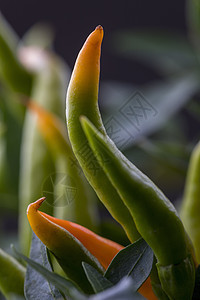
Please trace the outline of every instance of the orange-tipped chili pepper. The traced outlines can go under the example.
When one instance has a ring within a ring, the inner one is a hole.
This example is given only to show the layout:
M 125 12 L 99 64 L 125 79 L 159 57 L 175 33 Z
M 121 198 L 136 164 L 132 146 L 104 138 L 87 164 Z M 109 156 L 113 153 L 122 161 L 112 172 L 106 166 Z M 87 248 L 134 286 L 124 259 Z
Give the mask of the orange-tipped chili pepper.
M 81 242 L 86 249 L 96 258 L 106 270 L 112 260 L 117 253 L 125 247 L 119 244 L 108 239 L 102 237 L 96 234 L 90 230 L 82 226 L 75 223 L 64 220 L 58 219 L 38 210 L 38 209 L 44 200 L 44 198 L 42 198 L 29 205 L 27 212 L 27 216 L 30 224 L 32 228 L 35 233 L 49 249 L 53 252 L 52 247 L 52 243 L 58 243 L 56 233 L 58 231 L 66 230 L 70 233 Z M 150 300 L 156 300 L 157 298 L 153 292 L 151 286 L 150 279 L 149 277 L 138 291 L 146 298 Z M 63 242 L 63 248 L 64 246 L 64 240 Z
M 96 258 L 81 244 L 79 240 L 74 237 L 71 233 L 64 228 L 51 221 L 43 215 L 38 210 L 45 198 L 42 198 L 29 205 L 27 211 L 27 216 L 30 224 L 33 230 L 38 237 L 47 247 L 54 255 L 63 270 L 69 278 L 79 285 L 79 286 L 85 293 L 89 294 L 93 293 L 93 289 L 89 283 L 82 267 L 82 261 L 86 262 L 90 264 L 100 272 L 103 273 L 103 268 Z
M 98 129 L 102 134 L 106 134 L 104 126 L 99 112 L 98 101 L 99 76 L 100 74 L 100 63 L 101 45 L 103 37 L 103 30 L 102 26 L 97 26 L 95 30 L 89 35 L 78 55 L 73 71 L 68 88 L 66 100 L 66 115 L 69 138 L 75 155 L 87 179 L 95 191 L 99 198 L 109 211 L 114 218 L 120 223 L 126 232 L 131 242 L 135 241 L 141 236 L 138 232 L 133 219 L 128 208 L 123 202 L 119 194 L 111 183 L 103 169 L 99 164 L 90 147 L 79 121 L 81 115 L 87 116 L 87 117 Z
M 81 242 L 99 261 L 106 270 L 111 261 L 118 252 L 124 248 L 124 247 L 108 239 L 102 237 L 96 234 L 90 230 L 78 224 L 68 221 L 55 218 L 48 215 L 46 213 L 40 212 L 40 213 L 51 221 L 67 230 Z

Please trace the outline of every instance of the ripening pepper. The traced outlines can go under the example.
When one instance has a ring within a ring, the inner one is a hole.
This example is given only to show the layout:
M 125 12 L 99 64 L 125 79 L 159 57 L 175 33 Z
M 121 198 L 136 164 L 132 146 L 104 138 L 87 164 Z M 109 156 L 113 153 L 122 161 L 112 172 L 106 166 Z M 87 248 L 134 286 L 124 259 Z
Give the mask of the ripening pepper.
M 108 239 L 102 237 L 96 234 L 90 230 L 78 224 L 65 220 L 58 219 L 38 210 L 38 209 L 44 200 L 43 198 L 29 205 L 27 212 L 27 216 L 30 224 L 32 228 L 35 233 L 50 250 L 55 254 L 55 246 L 51 243 L 60 243 L 59 239 L 55 240 L 56 239 L 50 235 L 54 234 L 52 230 L 58 230 L 62 231 L 64 229 L 68 232 L 72 234 L 75 238 L 79 240 L 84 247 L 96 258 L 105 269 L 107 269 L 112 260 L 118 252 L 124 248 L 123 246 L 119 244 Z M 150 279 L 149 277 L 138 291 L 149 300 L 155 300 L 157 299 L 153 292 L 151 286 Z M 66 256 L 65 248 L 67 245 L 67 241 L 62 241 L 63 252 Z M 53 224 L 59 225 L 54 228 Z M 71 251 L 75 251 L 75 249 L 71 249 Z
M 194 149 L 192 153 L 189 165 L 186 181 L 184 195 L 181 208 L 180 215 L 186 230 L 188 233 L 193 243 L 198 264 L 200 264 L 200 220 L 199 216 L 200 208 L 200 141 Z
M 28 206 L 27 213 L 28 220 L 30 224 L 32 229 L 38 237 L 47 247 L 53 254 L 61 267 L 66 274 L 68 278 L 77 283 L 84 292 L 89 294 L 93 292 L 92 288 L 89 283 L 82 267 L 82 263 L 83 261 L 88 263 L 98 270 L 99 272 L 103 273 L 104 269 L 95 257 L 84 247 L 82 243 L 77 239 L 68 231 L 64 228 L 58 225 L 50 220 L 38 210 L 45 198 L 41 198 Z
M 109 137 L 101 134 L 86 117 L 82 117 L 81 122 L 85 133 L 88 139 L 90 145 L 96 157 L 112 183 L 131 212 L 138 230 L 142 236 L 151 247 L 157 259 L 157 268 L 162 287 L 170 299 L 181 300 L 188 300 L 192 298 L 195 279 L 195 269 L 193 255 L 193 250 L 191 242 L 173 205 L 151 180 L 132 164 L 118 149 Z
M 98 219 L 93 203 L 90 198 L 90 187 L 84 177 L 74 165 L 75 157 L 70 145 L 64 122 L 54 114 L 47 111 L 33 101 L 28 101 L 26 104 L 30 111 L 37 115 L 37 125 L 42 135 L 52 151 L 52 156 L 54 157 L 56 173 L 63 174 L 62 178 L 62 184 L 55 184 L 54 194 L 56 195 L 56 202 L 54 206 L 54 215 L 56 218 L 65 219 L 76 222 L 89 228 L 94 229 Z M 75 182 L 74 193 L 70 193 L 73 188 Z M 69 195 L 66 194 L 68 185 Z
M 18 296 L 23 296 L 24 294 L 24 287 L 25 269 L 17 260 L 5 252 L 1 249 L 0 250 L 0 290 L 8 300 L 11 299 L 13 295 Z
M 90 34 L 82 48 L 77 58 L 68 88 L 66 103 L 66 115 L 69 138 L 75 155 L 86 177 L 102 202 L 106 207 L 114 218 L 121 224 L 132 242 L 138 239 L 140 236 L 136 228 L 132 217 L 128 209 L 111 183 L 106 174 L 101 167 L 93 154 L 80 124 L 79 119 L 81 115 L 87 116 L 104 135 L 105 131 L 100 115 L 98 105 L 98 88 L 99 84 L 100 62 L 101 45 L 103 37 L 103 29 L 101 26 L 97 26 L 95 30 Z

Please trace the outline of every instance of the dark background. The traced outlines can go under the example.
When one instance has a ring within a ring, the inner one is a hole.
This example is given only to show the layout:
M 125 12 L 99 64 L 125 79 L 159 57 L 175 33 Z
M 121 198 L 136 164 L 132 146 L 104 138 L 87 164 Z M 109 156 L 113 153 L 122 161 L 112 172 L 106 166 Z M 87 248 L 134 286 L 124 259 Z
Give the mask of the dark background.
M 120 30 L 133 29 L 153 29 L 186 34 L 185 5 L 185 1 L 180 0 L 172 1 L 162 1 L 158 0 L 150 1 L 145 0 L 119 1 L 67 1 L 61 0 L 57 1 L 35 0 L 23 0 L 19 1 L 7 0 L 1 0 L 0 5 L 0 10 L 15 30 L 20 37 L 36 22 L 44 21 L 50 24 L 55 30 L 55 46 L 56 50 L 65 60 L 72 69 L 76 56 L 88 34 L 99 24 L 103 25 L 105 32 L 101 69 L 101 78 L 104 80 L 118 80 L 137 84 L 149 82 L 152 79 L 160 78 L 154 71 L 138 62 L 122 58 L 116 54 L 112 42 L 112 38 L 114 33 Z

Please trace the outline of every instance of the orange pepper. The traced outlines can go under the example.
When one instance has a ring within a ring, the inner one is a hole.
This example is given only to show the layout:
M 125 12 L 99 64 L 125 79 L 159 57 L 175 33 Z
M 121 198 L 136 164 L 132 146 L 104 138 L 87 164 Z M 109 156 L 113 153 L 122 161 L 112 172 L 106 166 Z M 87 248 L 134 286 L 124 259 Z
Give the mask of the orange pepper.
M 102 237 L 96 234 L 90 230 L 82 226 L 75 223 L 64 220 L 58 219 L 38 210 L 45 198 L 42 198 L 29 205 L 27 211 L 27 216 L 30 224 L 32 228 L 35 233 L 48 248 L 52 249 L 52 244 L 56 244 L 57 232 L 61 230 L 65 229 L 78 239 L 91 254 L 96 257 L 103 267 L 107 269 L 112 260 L 118 252 L 124 248 L 123 246 L 119 244 L 108 239 Z M 150 300 L 158 300 L 154 293 L 151 286 L 150 277 L 149 277 L 140 288 L 139 291 L 144 297 Z

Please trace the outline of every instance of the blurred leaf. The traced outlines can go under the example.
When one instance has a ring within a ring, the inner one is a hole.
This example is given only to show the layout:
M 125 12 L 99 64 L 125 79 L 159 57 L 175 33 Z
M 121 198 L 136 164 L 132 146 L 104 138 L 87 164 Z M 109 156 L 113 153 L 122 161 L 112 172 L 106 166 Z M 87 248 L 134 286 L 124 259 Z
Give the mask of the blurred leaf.
M 155 68 L 167 74 L 170 73 L 179 72 L 187 68 L 195 67 L 198 63 L 198 59 L 195 52 L 193 48 L 189 43 L 183 36 L 171 33 L 159 32 L 143 31 L 127 32 L 118 32 L 114 37 L 113 42 L 116 49 L 120 54 L 131 57 L 138 58 L 146 62 Z
M 24 287 L 26 299 L 36 299 L 40 300 L 41 299 L 46 300 L 57 299 L 62 297 L 59 291 L 53 285 L 34 269 L 29 265 L 28 265 L 26 274 L 25 283 L 25 287 Z M 30 258 L 34 261 L 38 263 L 43 266 L 50 271 L 52 271 L 51 267 L 49 263 L 46 251 L 46 247 L 45 246 L 33 232 L 31 249 L 30 254 Z
M 188 104 L 186 108 L 192 116 L 192 117 L 196 118 L 199 123 L 200 121 L 200 106 L 199 99 L 197 103 L 197 101 L 192 101 Z
M 199 39 L 200 31 L 200 1 L 198 0 L 187 0 L 186 3 L 186 14 L 188 26 L 190 31 L 189 32 L 191 37 L 193 41 L 195 46 L 197 46 L 198 51 L 199 51 L 200 43 L 200 37 Z
M 77 288 L 72 282 L 59 275 L 52 272 L 42 266 L 31 259 L 21 254 L 13 247 L 14 252 L 16 256 L 22 259 L 26 262 L 40 274 L 58 288 L 66 297 L 70 297 L 70 299 L 79 300 L 83 300 L 87 299 Z
M 94 296 L 92 296 L 88 299 L 93 300 L 136 300 L 140 300 L 145 299 L 144 297 L 134 291 L 132 279 L 129 277 L 130 278 L 125 278 L 113 287 L 102 292 Z
M 101 220 L 100 229 L 100 235 L 106 238 L 116 242 L 119 244 L 126 246 L 126 245 L 130 244 L 130 242 L 122 227 L 112 218 L 113 219 L 109 218 L 111 219 Z M 104 209 L 103 212 L 104 214 Z
M 25 269 L 15 258 L 4 251 L 0 248 L 0 290 L 4 295 L 5 297 L 9 299 L 10 294 L 13 294 L 11 293 L 21 296 L 25 295 L 24 294 L 24 282 L 25 274 L 26 270 Z
M 95 268 L 88 264 L 83 262 L 82 264 L 87 277 L 94 290 L 95 293 L 98 293 L 104 291 L 104 290 L 112 287 L 113 285 L 110 281 L 105 278 L 102 274 L 98 272 Z
M 29 95 L 31 89 L 33 77 L 20 63 L 16 54 L 17 52 L 17 39 L 14 33 L 0 12 L 0 76 L 3 82 L 12 90 L 16 92 L 25 94 Z
M 133 287 L 136 291 L 148 277 L 151 271 L 152 266 L 153 262 L 153 252 L 146 242 L 142 239 L 139 240 L 132 244 L 128 246 L 119 252 L 112 261 L 107 270 L 105 276 L 108 280 L 115 284 L 121 280 L 125 276 L 131 276 L 133 283 Z
M 49 49 L 51 48 L 54 41 L 55 36 L 54 35 L 54 31 L 52 27 L 48 24 L 44 23 L 36 23 L 28 30 L 22 38 L 22 40 L 21 42 L 23 46 L 35 46 L 40 48 L 41 49 Z
M 166 142 L 152 141 L 145 139 L 144 138 L 137 146 L 145 152 L 150 156 L 154 158 L 157 162 L 162 163 L 162 165 L 177 172 L 185 177 L 186 174 L 189 157 L 189 152 L 184 145 L 182 145 L 175 143 Z
M 157 82 L 143 88 L 142 92 L 135 90 L 130 96 L 107 108 L 108 113 L 107 118 L 104 119 L 104 123 L 108 134 L 118 147 L 123 150 L 130 147 L 143 136 L 154 132 L 160 129 L 175 113 L 182 108 L 199 89 L 199 79 L 197 75 L 193 74 L 187 74 L 162 82 Z

